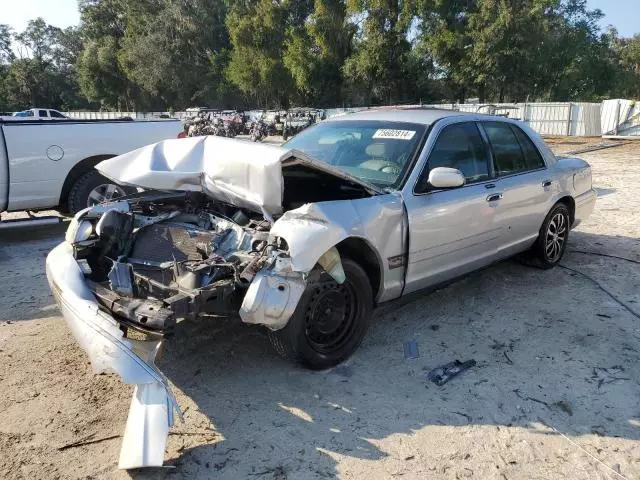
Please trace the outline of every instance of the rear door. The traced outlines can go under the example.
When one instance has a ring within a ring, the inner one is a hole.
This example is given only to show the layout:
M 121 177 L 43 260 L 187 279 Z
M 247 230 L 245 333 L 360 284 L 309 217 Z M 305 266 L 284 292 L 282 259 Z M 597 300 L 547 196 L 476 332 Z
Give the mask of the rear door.
M 506 257 L 530 247 L 534 242 L 550 206 L 554 187 L 551 176 L 539 151 L 523 130 L 513 123 L 496 121 L 484 121 L 479 123 L 484 132 L 492 153 L 495 175 L 495 191 L 502 196 L 496 203 L 495 214 L 495 221 L 503 233 L 498 245 L 498 257 Z
M 39 119 L 43 119 L 47 120 L 49 119 L 49 115 L 47 110 L 45 109 L 41 109 L 38 111 L 38 115 Z
M 492 170 L 489 153 L 475 122 L 460 122 L 446 126 L 440 131 L 431 135 L 438 135 L 413 190 L 402 192 L 409 220 L 409 249 L 405 293 L 443 282 L 491 263 L 495 257 L 500 228 L 494 221 L 495 202 L 490 200 L 493 190 L 491 180 Z M 434 189 L 428 185 L 429 170 L 436 167 L 451 167 L 459 169 L 465 175 L 466 185 L 450 189 Z

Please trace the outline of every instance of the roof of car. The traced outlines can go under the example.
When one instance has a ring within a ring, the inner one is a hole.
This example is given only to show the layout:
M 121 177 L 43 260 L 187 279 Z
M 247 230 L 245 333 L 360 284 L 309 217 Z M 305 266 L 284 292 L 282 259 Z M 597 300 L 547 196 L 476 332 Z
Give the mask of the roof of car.
M 465 112 L 461 112 L 449 110 L 430 108 L 422 108 L 392 109 L 380 108 L 344 114 L 332 117 L 326 121 L 357 120 L 375 120 L 416 123 L 425 125 L 429 125 L 442 118 L 452 116 L 469 115 Z

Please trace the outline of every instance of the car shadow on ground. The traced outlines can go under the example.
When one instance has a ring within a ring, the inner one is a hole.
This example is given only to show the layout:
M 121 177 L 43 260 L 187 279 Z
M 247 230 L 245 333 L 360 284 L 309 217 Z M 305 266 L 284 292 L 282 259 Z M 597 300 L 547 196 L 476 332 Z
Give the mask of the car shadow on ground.
M 364 344 L 348 362 L 326 372 L 312 372 L 283 361 L 273 352 L 263 331 L 234 320 L 193 321 L 180 324 L 159 365 L 175 386 L 187 420 L 174 429 L 192 432 L 194 436 L 170 436 L 167 463 L 176 468 L 130 472 L 136 478 L 180 477 L 221 478 L 313 478 L 338 476 L 340 462 L 351 459 L 377 460 L 391 457 L 409 461 L 424 447 L 423 439 L 438 435 L 438 426 L 470 426 L 519 427 L 545 436 L 563 434 L 574 438 L 593 435 L 639 440 L 637 399 L 640 395 L 637 318 L 591 281 L 597 281 L 635 312 L 640 312 L 638 263 L 583 253 L 588 250 L 640 260 L 640 240 L 574 232 L 563 264 L 577 271 L 558 268 L 544 271 L 510 260 L 471 275 L 443 289 L 387 304 L 379 309 Z M 439 388 L 424 377 L 428 370 L 456 359 L 476 359 L 477 365 Z M 411 339 L 418 343 L 419 359 L 404 359 L 403 344 Z M 387 444 L 386 439 L 404 435 L 404 450 Z M 446 459 L 460 467 L 470 450 Z

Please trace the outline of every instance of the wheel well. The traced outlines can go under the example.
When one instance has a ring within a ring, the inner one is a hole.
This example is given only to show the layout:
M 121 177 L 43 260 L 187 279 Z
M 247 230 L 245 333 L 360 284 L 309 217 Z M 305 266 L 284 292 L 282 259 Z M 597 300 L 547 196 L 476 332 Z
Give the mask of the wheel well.
M 575 203 L 574 199 L 570 196 L 565 196 L 557 201 L 556 204 L 561 203 L 565 204 L 567 207 L 569 211 L 570 219 L 570 224 L 573 225 L 575 218 Z
M 344 240 L 336 246 L 341 256 L 345 256 L 358 263 L 363 268 L 369 279 L 372 289 L 374 298 L 376 298 L 381 286 L 381 279 L 382 275 L 379 260 L 373 248 L 363 239 L 351 237 Z
M 60 208 L 65 212 L 67 211 L 67 199 L 73 185 L 81 176 L 95 167 L 99 163 L 104 160 L 114 157 L 116 155 L 107 154 L 103 155 L 98 155 L 86 158 L 77 163 L 69 172 L 63 184 L 59 201 Z

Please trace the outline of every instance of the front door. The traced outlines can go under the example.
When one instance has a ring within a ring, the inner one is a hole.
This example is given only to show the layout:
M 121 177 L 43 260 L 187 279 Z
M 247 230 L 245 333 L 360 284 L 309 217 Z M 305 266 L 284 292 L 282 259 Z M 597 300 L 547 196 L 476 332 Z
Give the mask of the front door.
M 463 122 L 445 126 L 438 136 L 413 192 L 403 194 L 409 221 L 409 249 L 405 293 L 441 283 L 491 263 L 495 259 L 501 228 L 495 221 L 495 211 L 499 203 L 492 180 L 492 168 L 488 152 L 475 122 Z M 466 182 L 464 186 L 450 189 L 433 189 L 427 182 L 430 169 L 436 167 L 450 167 L 459 169 L 464 175 Z

